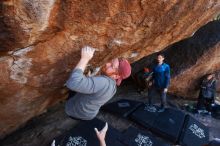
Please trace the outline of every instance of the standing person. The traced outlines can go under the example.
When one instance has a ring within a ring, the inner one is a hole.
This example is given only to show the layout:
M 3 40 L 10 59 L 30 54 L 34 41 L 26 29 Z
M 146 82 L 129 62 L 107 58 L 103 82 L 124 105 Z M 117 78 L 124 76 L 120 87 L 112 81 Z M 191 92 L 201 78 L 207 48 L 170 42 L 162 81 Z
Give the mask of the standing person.
M 199 110 L 204 110 L 204 109 L 210 112 L 211 110 L 211 104 L 215 102 L 214 101 L 216 93 L 216 82 L 214 74 L 208 74 L 204 80 L 202 82 L 200 86 L 200 91 L 198 99 L 197 108 Z
M 158 54 L 157 57 L 157 63 L 153 68 L 152 70 L 153 74 L 153 80 L 151 88 L 149 93 L 148 102 L 151 107 L 152 105 L 152 98 L 157 94 L 159 94 L 161 102 L 160 109 L 159 108 L 158 112 L 163 112 L 165 109 L 167 103 L 166 102 L 166 96 L 168 89 L 168 88 L 170 81 L 170 68 L 168 64 L 164 63 L 164 60 L 165 58 L 163 54 Z
M 120 85 L 121 81 L 129 77 L 131 73 L 131 67 L 129 63 L 126 59 L 120 59 L 116 58 L 105 64 L 102 68 L 102 75 L 90 77 L 84 76 L 84 71 L 88 63 L 92 59 L 95 49 L 88 47 L 84 47 L 81 51 L 81 58 L 80 60 L 72 72 L 69 78 L 66 83 L 66 86 L 71 90 L 77 93 L 68 99 L 65 105 L 65 110 L 66 114 L 73 118 L 77 119 L 86 120 L 90 120 L 94 118 L 98 114 L 100 107 L 113 97 L 116 92 L 116 85 Z

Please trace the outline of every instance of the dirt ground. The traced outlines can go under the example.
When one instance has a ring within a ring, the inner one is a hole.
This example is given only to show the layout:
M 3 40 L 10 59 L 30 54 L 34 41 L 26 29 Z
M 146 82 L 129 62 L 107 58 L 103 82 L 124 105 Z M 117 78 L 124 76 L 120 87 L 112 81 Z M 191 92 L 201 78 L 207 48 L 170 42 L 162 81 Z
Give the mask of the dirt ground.
M 61 135 L 76 125 L 78 121 L 72 119 L 67 116 L 64 111 L 64 107 L 65 101 L 64 101 L 49 109 L 43 114 L 33 119 L 25 124 L 24 126 L 5 138 L 0 143 L 1 146 L 49 146 L 54 138 Z M 125 81 L 128 83 L 123 84 L 118 90 L 116 95 L 112 98 L 110 102 L 123 98 L 135 100 L 142 101 L 146 102 L 146 95 L 139 93 L 134 85 L 132 81 Z M 126 129 L 130 126 L 134 126 L 140 128 L 142 128 L 131 121 L 121 118 L 105 112 L 100 111 L 97 117 L 98 118 L 104 121 L 106 121 L 112 126 L 117 129 L 121 131 L 121 132 Z M 220 138 L 220 120 L 217 120 L 208 115 L 206 116 L 202 116 L 198 114 L 190 114 L 194 117 L 210 128 L 210 139 L 216 138 Z M 169 106 L 180 108 L 183 104 L 188 103 L 192 101 L 185 100 L 179 97 L 175 97 L 171 95 L 168 95 Z M 159 99 L 155 99 L 155 103 L 157 103 Z

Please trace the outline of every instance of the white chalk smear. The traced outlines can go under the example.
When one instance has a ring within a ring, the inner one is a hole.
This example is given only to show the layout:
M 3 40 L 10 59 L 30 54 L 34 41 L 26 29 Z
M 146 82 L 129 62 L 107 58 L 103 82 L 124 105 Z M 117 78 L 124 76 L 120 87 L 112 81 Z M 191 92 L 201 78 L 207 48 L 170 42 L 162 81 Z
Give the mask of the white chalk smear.
M 27 82 L 28 73 L 31 71 L 29 71 L 32 65 L 32 58 L 29 58 L 24 55 L 28 54 L 26 53 L 32 50 L 34 48 L 32 47 L 26 47 L 28 48 L 21 49 L 12 53 L 15 57 L 13 62 L 10 62 L 10 67 L 11 65 L 10 70 L 11 68 L 10 77 L 10 78 L 14 80 L 19 83 L 24 84 Z

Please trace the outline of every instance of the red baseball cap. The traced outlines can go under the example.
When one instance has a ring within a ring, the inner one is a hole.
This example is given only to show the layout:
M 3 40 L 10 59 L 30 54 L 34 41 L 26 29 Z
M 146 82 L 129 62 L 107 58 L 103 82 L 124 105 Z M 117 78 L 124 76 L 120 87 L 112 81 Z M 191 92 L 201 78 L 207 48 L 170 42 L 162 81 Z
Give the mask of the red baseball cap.
M 127 61 L 129 60 L 123 59 L 119 59 L 119 66 L 118 70 L 119 72 L 120 78 L 116 80 L 116 84 L 119 86 L 121 84 L 122 80 L 128 78 L 131 74 L 131 67 L 129 62 Z

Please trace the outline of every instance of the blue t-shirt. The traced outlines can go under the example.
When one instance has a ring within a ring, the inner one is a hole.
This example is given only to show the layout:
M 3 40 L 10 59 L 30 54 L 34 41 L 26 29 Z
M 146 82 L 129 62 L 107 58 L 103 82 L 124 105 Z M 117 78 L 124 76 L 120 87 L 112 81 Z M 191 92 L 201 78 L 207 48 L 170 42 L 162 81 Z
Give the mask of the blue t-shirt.
M 153 74 L 154 86 L 158 88 L 167 88 L 170 82 L 170 68 L 168 64 L 164 63 L 163 64 L 154 66 L 153 69 Z

